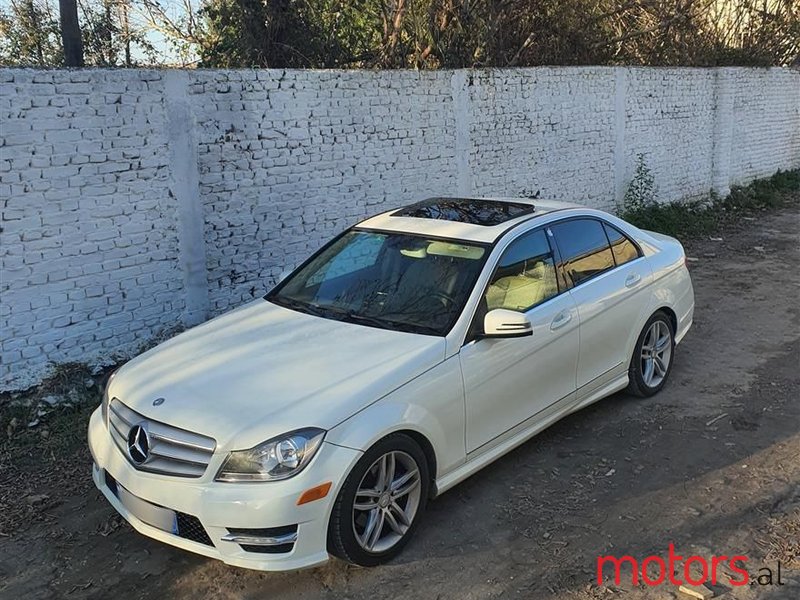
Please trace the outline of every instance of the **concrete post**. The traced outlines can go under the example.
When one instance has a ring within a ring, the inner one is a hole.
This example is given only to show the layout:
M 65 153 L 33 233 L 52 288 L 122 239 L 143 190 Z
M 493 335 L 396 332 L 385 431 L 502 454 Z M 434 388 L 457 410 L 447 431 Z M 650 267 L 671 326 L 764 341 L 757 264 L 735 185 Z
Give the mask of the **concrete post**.
M 616 205 L 621 205 L 626 189 L 627 182 L 626 178 L 627 164 L 625 132 L 626 126 L 626 115 L 627 71 L 623 66 L 614 68 L 615 80 L 614 109 L 614 147 L 613 151 L 614 169 L 614 189 Z
M 470 196 L 473 192 L 473 184 L 470 163 L 471 142 L 470 137 L 470 117 L 469 94 L 467 87 L 468 71 L 461 69 L 453 72 L 451 81 L 454 113 L 456 129 L 455 151 L 457 167 L 457 185 L 458 193 L 463 196 Z
M 194 121 L 187 93 L 189 75 L 186 71 L 170 70 L 164 73 L 167 128 L 170 162 L 170 190 L 177 204 L 178 230 L 180 259 L 183 275 L 186 304 L 183 319 L 184 325 L 191 326 L 203 321 L 208 317 L 209 304 L 204 234 L 204 223 L 203 208 L 199 190 L 197 145 L 194 134 Z
M 731 175 L 730 171 L 734 118 L 734 70 L 727 68 L 720 68 L 715 70 L 714 88 L 714 124 L 712 153 L 712 168 L 711 191 L 720 197 L 726 197 L 730 192 Z

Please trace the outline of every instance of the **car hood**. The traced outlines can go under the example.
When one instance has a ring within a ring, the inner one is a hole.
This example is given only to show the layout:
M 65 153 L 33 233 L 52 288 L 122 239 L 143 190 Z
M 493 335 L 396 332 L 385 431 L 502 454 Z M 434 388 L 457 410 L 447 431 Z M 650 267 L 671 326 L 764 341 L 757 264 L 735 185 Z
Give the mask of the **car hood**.
M 442 361 L 445 353 L 445 338 L 387 330 L 311 316 L 258 300 L 183 333 L 130 361 L 119 370 L 110 385 L 109 394 L 150 419 L 213 437 L 219 450 L 248 448 L 272 437 L 303 427 L 319 427 L 327 430 Z M 164 398 L 164 402 L 154 407 L 155 398 Z

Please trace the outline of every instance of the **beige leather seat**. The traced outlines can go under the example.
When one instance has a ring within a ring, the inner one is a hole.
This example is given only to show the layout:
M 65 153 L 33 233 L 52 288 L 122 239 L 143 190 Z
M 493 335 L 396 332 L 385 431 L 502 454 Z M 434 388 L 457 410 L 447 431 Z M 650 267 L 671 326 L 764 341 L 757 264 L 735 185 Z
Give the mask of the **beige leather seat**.
M 519 274 L 500 278 L 489 285 L 486 296 L 488 310 L 499 308 L 504 308 L 512 310 L 525 310 L 557 294 L 557 287 L 553 265 L 538 261 L 531 269 L 527 269 Z

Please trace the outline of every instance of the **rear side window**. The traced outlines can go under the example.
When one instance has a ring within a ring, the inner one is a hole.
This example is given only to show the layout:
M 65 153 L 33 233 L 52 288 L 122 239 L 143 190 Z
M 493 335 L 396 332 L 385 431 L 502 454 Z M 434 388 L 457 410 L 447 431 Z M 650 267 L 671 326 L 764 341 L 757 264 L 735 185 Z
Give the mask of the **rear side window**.
M 552 225 L 551 229 L 555 237 L 561 256 L 563 269 L 574 285 L 599 274 L 614 267 L 615 263 L 612 252 L 602 224 L 598 220 L 588 219 L 575 219 Z
M 637 247 L 628 237 L 611 225 L 604 223 L 604 227 L 609 240 L 615 261 L 618 266 L 634 260 L 639 257 L 639 251 Z

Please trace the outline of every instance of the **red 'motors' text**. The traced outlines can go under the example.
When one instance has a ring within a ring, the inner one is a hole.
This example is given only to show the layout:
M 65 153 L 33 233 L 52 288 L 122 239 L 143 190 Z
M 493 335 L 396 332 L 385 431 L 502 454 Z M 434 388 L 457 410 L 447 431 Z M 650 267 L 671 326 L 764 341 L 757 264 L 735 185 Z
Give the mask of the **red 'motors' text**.
M 728 556 L 712 556 L 710 560 L 695 555 L 686 557 L 676 554 L 674 544 L 669 543 L 666 559 L 656 555 L 647 556 L 640 562 L 631 556 L 625 555 L 618 558 L 613 556 L 599 556 L 597 560 L 597 585 L 603 585 L 604 567 L 608 564 L 613 566 L 615 584 L 620 585 L 623 579 L 622 570 L 626 564 L 632 568 L 631 583 L 637 587 L 640 581 L 649 586 L 659 586 L 667 581 L 674 585 L 688 584 L 697 585 L 706 583 L 717 584 L 719 565 L 727 566 L 728 570 L 737 575 L 728 577 L 728 584 L 735 586 L 743 586 L 749 584 L 749 574 L 745 567 L 748 558 L 742 555 Z

